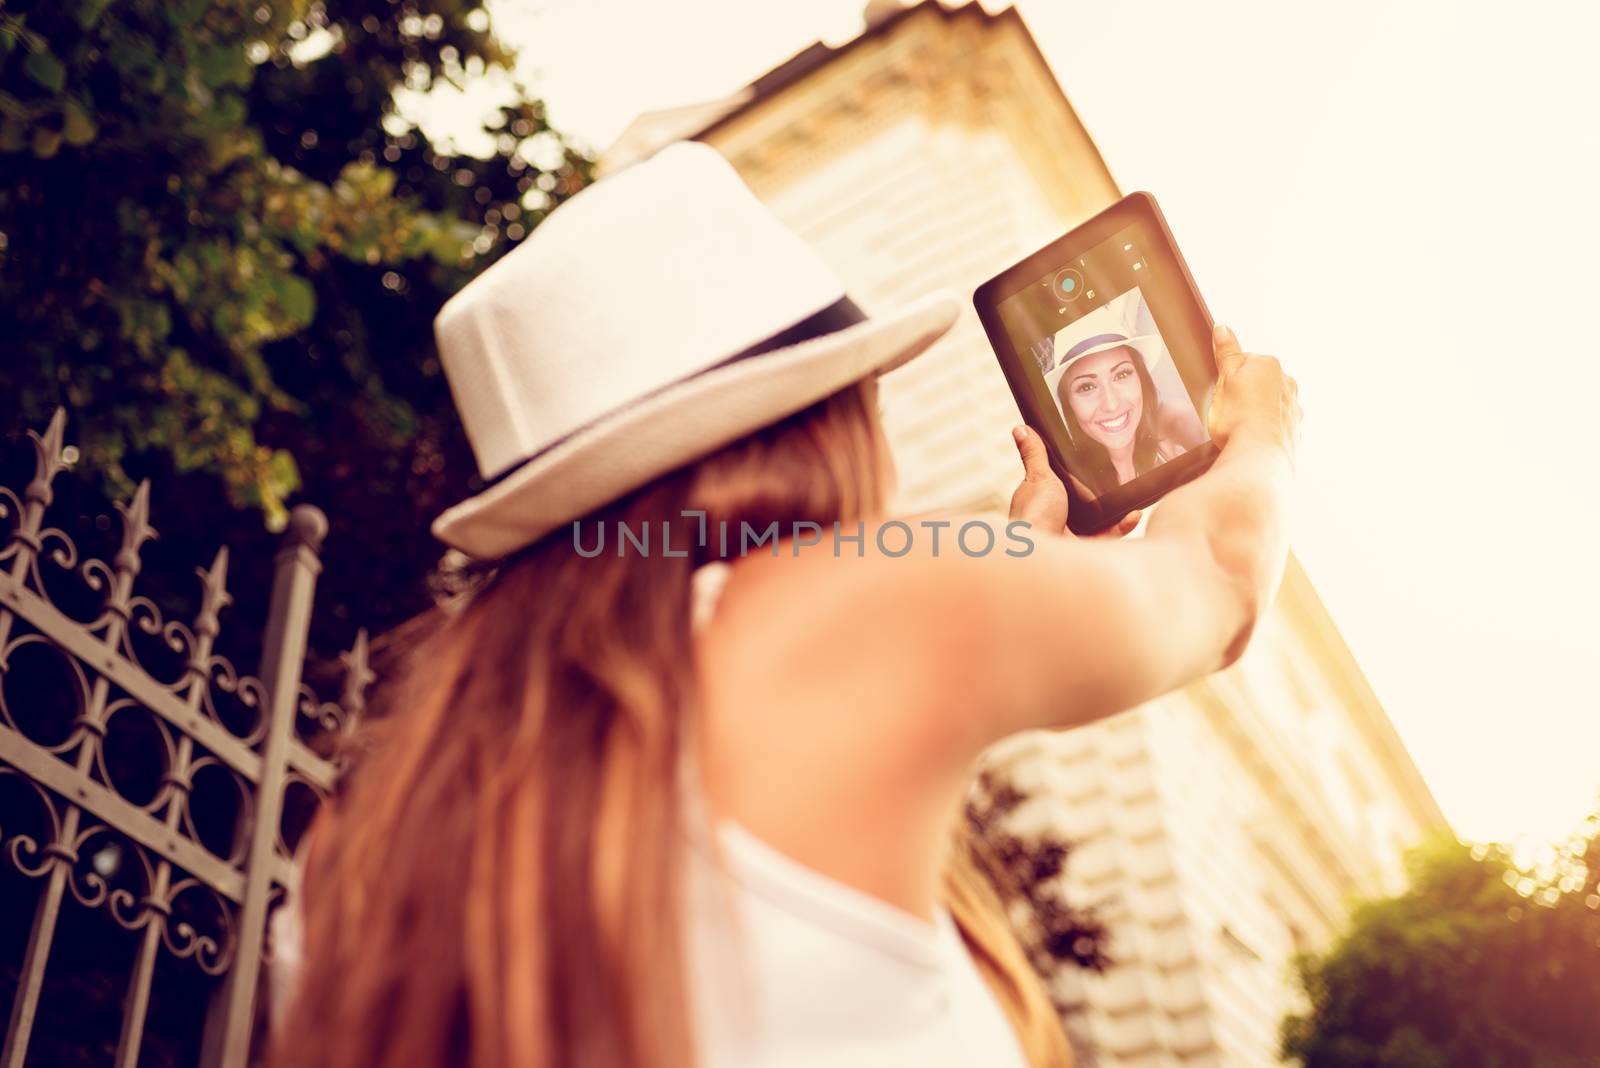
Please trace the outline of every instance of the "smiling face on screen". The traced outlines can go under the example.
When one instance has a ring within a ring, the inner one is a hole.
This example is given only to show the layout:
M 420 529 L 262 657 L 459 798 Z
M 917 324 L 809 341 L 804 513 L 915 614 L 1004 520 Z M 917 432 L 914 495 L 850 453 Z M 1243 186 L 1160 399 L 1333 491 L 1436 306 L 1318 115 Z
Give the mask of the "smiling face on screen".
M 1057 386 L 1060 396 L 1072 409 L 1073 414 L 1085 434 L 1102 445 L 1113 455 L 1131 448 L 1143 413 L 1144 401 L 1141 379 L 1135 364 L 1138 357 L 1129 347 L 1123 346 L 1080 358 L 1069 367 Z

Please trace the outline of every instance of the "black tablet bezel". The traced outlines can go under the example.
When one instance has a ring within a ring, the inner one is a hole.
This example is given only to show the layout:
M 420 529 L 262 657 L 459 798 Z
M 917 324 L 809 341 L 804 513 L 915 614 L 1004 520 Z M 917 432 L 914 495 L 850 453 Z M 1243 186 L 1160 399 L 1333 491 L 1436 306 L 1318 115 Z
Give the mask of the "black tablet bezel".
M 1127 228 L 1137 228 L 1145 261 L 1163 277 L 1181 280 L 1177 294 L 1145 295 L 1168 349 L 1180 363 L 1180 372 L 1203 421 L 1207 418 L 1216 380 L 1211 336 L 1214 323 L 1153 195 L 1136 191 L 978 287 L 973 296 L 974 306 L 1025 421 L 1037 431 L 1045 443 L 1051 466 L 1066 486 L 1069 497 L 1069 530 L 1080 535 L 1094 534 L 1112 526 L 1131 511 L 1147 506 L 1208 468 L 1220 452 L 1210 440 L 1099 499 L 1083 497 L 1068 474 L 1063 452 L 1067 443 L 1055 402 L 1025 374 L 1032 355 L 1016 351 L 997 310 L 1002 303 Z M 1197 372 L 1203 381 L 1189 380 Z

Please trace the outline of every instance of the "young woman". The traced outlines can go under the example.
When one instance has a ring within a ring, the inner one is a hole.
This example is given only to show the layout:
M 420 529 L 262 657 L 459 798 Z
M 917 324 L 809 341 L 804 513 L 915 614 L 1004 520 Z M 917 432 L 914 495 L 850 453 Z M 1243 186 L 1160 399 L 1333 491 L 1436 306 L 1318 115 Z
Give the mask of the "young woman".
M 1162 408 L 1140 344 L 1149 339 L 1102 335 L 1085 340 L 1068 352 L 1063 362 L 1069 365 L 1057 380 L 1057 393 L 1087 486 L 1098 497 L 1188 450 L 1197 440 L 1180 413 Z
M 1066 532 L 1066 496 L 1032 430 L 1015 428 L 1024 474 L 1008 513 L 887 515 L 894 470 L 878 417 L 876 376 L 918 354 L 953 324 L 959 302 L 939 293 L 882 318 L 865 319 L 817 256 L 775 220 L 712 149 L 680 143 L 583 191 L 447 305 L 436 328 L 455 400 L 490 487 L 443 515 L 434 532 L 476 560 L 477 584 L 417 624 L 405 665 L 390 672 L 358 761 L 311 835 L 304 881 L 277 932 L 304 957 L 290 961 L 270 1061 L 277 1068 L 664 1066 L 1069 1065 L 1062 1031 L 957 828 L 974 758 L 989 744 L 1018 730 L 1085 724 L 1158 695 L 1236 659 L 1275 587 L 1286 554 L 1280 506 L 1298 420 L 1294 386 L 1271 358 L 1243 355 L 1231 335 L 1218 335 L 1221 380 L 1211 430 L 1224 449 L 1210 472 L 1164 500 L 1141 539 L 1078 541 Z

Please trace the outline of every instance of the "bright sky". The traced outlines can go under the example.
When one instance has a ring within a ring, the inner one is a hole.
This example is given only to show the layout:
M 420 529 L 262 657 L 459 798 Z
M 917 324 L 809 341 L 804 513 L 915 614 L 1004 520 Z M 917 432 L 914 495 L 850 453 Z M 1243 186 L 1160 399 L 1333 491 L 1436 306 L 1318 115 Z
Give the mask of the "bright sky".
M 1600 5 L 1588 0 L 1533 0 L 1515 7 L 1457 0 L 1344 0 L 1336 6 L 1244 0 L 1102 4 L 1018 0 L 1024 16 L 1123 190 L 1150 189 L 1160 200 L 1214 314 L 1236 327 L 1247 348 L 1278 354 L 1300 381 L 1306 410 L 1295 547 L 1452 823 L 1467 837 L 1561 836 L 1574 828 L 1600 791 L 1600 589 L 1592 460 L 1600 433 L 1600 268 L 1600 63 Z M 490 6 L 502 36 L 516 45 L 557 126 L 602 149 L 637 112 L 718 96 L 742 85 L 815 39 L 841 42 L 860 29 L 861 0 L 676 0 L 503 0 Z

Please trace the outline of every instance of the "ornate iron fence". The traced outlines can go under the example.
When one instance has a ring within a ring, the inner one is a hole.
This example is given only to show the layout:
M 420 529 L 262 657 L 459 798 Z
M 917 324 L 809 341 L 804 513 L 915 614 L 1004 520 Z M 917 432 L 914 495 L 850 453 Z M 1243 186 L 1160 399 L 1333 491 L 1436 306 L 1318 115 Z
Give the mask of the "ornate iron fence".
M 190 624 L 164 619 L 160 607 L 135 591 L 144 544 L 153 538 L 147 482 L 121 504 L 121 544 L 110 562 L 84 556 L 66 532 L 46 524 L 56 478 L 68 465 L 64 411 L 58 410 L 43 435 L 30 430 L 36 473 L 20 495 L 0 485 L 0 518 L 10 523 L 0 554 L 0 859 L 38 888 L 0 1056 L 0 1068 L 24 1068 L 66 902 L 128 931 L 132 949 L 112 1063 L 121 1068 L 138 1065 L 158 970 L 194 969 L 208 1000 L 196 1057 L 203 1068 L 242 1068 L 260 1024 L 257 1000 L 267 918 L 291 870 L 292 836 L 285 831 L 286 796 L 294 792 L 300 810 L 321 802 L 338 769 L 307 742 L 352 728 L 370 680 L 364 631 L 343 659 L 343 689 L 338 700 L 322 701 L 302 678 L 325 516 L 309 505 L 295 508 L 277 554 L 259 674 L 244 675 L 215 650 L 227 594 L 228 550 L 222 547 L 208 568 L 198 569 L 201 608 Z M 55 722 L 26 696 L 43 686 L 67 693 Z M 165 674 L 149 663 L 152 642 L 179 667 Z M 126 769 L 142 762 L 156 774 L 130 777 Z M 78 587 L 75 599 L 58 595 L 62 581 Z

